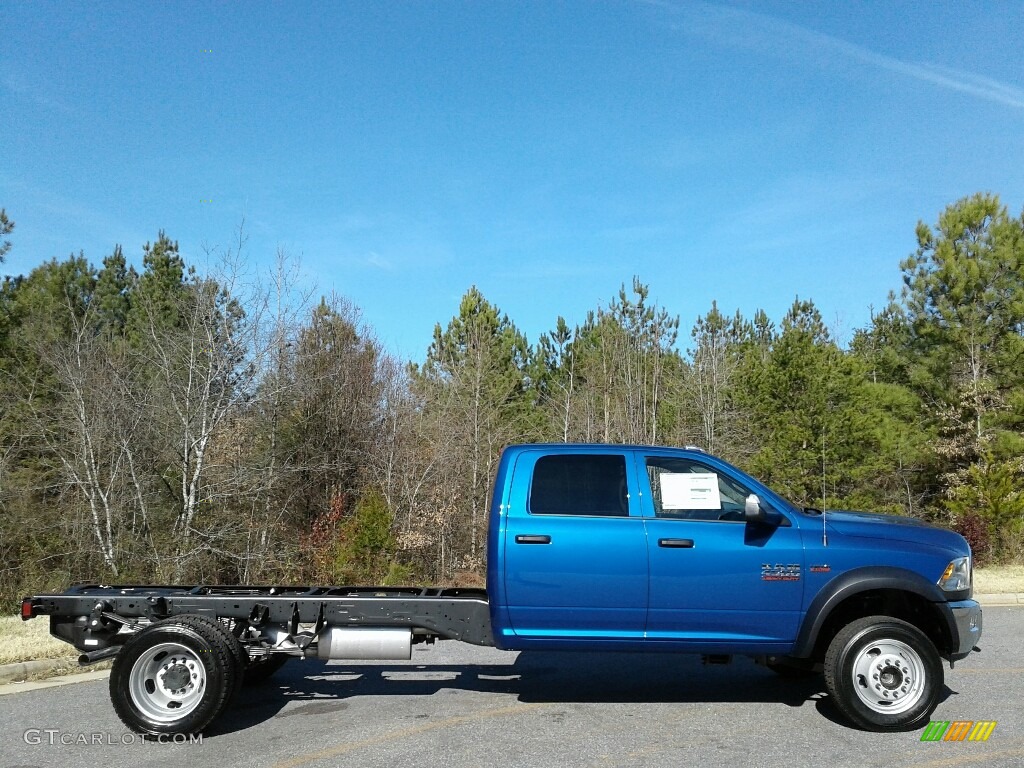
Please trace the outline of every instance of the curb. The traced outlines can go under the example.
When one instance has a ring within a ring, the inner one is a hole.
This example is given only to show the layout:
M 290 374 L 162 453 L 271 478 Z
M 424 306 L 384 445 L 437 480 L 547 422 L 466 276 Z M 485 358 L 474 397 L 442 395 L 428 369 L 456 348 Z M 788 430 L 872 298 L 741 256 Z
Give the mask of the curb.
M 104 679 L 110 676 L 110 669 L 88 671 L 76 671 L 66 675 L 56 676 L 34 681 L 16 682 L 0 684 L 0 699 L 6 696 L 32 691 Z
M 22 681 L 26 680 L 29 675 L 46 672 L 62 667 L 67 667 L 69 662 L 75 663 L 73 656 L 59 659 L 48 659 L 22 662 L 0 665 L 0 684 Z
M 993 593 L 974 595 L 975 599 L 984 606 L 993 607 L 1019 606 L 1024 605 L 1024 591 L 1017 593 Z

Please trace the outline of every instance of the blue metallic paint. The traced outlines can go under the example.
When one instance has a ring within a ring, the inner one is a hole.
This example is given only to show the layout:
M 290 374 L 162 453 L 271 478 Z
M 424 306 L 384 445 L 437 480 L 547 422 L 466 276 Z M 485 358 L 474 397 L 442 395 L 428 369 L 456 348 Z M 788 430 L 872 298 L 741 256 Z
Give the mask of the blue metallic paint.
M 935 582 L 950 559 L 970 553 L 965 540 L 955 533 L 904 518 L 856 513 L 827 513 L 828 547 L 822 545 L 822 516 L 803 513 L 764 485 L 723 461 L 699 451 L 658 447 L 556 444 L 511 446 L 503 452 L 496 479 L 490 517 L 487 584 L 494 637 L 498 647 L 508 649 L 572 648 L 698 651 L 702 653 L 791 653 L 801 633 L 801 619 L 830 593 L 850 591 L 858 569 L 899 566 L 915 575 L 914 583 L 928 585 L 930 600 L 943 597 Z M 768 527 L 752 523 L 655 518 L 645 466 L 645 456 L 679 457 L 702 463 L 759 495 L 762 505 L 781 514 L 784 526 Z M 620 518 L 529 514 L 528 499 L 532 470 L 537 458 L 555 453 L 623 454 L 628 462 L 629 516 Z M 800 564 L 802 577 L 797 581 L 764 581 L 761 577 L 764 564 Z M 668 537 L 694 540 L 693 548 L 661 548 L 657 541 Z M 551 544 L 515 544 L 515 535 L 550 535 Z M 810 566 L 827 566 L 827 571 L 811 573 Z

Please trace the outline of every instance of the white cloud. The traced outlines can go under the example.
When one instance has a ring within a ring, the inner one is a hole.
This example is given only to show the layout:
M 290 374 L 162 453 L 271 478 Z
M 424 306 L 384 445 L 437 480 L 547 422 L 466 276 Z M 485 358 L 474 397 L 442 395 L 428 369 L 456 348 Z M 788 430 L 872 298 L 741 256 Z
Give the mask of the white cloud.
M 792 51 L 795 45 L 855 61 L 949 90 L 965 93 L 981 99 L 1019 109 L 1024 109 L 1024 88 L 972 73 L 939 64 L 906 61 L 839 38 L 761 13 L 703 3 L 687 2 L 677 5 L 661 0 L 647 0 L 647 4 L 673 12 L 676 16 L 685 18 L 685 24 L 672 24 L 677 29 L 710 37 L 736 46 L 768 51 Z
M 393 264 L 376 252 L 372 251 L 367 256 L 365 260 L 366 265 L 385 271 L 394 271 Z
M 39 89 L 28 84 L 22 77 L 15 75 L 10 72 L 5 72 L 0 78 L 0 87 L 14 94 L 27 98 L 43 108 L 65 114 L 74 114 L 74 109 L 62 100 L 48 96 Z

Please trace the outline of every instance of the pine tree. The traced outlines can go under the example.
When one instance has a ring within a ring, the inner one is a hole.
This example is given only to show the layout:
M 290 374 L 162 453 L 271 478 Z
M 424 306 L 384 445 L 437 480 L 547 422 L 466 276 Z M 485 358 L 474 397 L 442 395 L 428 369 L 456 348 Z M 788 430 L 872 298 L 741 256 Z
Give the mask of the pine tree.
M 135 346 L 141 345 L 156 332 L 182 327 L 183 321 L 181 314 L 185 289 L 185 263 L 180 255 L 177 241 L 171 241 L 161 229 L 155 243 L 145 243 L 143 257 L 143 271 L 129 295 L 129 307 L 126 320 L 128 337 Z
M 902 263 L 908 317 L 913 328 L 915 353 L 919 362 L 912 383 L 954 409 L 965 405 L 964 421 L 978 441 L 999 425 L 998 412 L 1004 408 L 1009 391 L 1024 380 L 1024 221 L 1010 217 L 996 195 L 978 194 L 949 206 L 940 216 L 936 231 L 922 222 L 917 227 L 918 251 Z
M 138 278 L 133 268 L 128 268 L 120 245 L 116 245 L 113 252 L 104 259 L 102 268 L 99 272 L 93 298 L 97 313 L 97 319 L 101 327 L 117 338 L 123 334 L 128 317 L 130 305 L 129 295 Z
M 1021 503 L 1015 486 L 1024 476 L 1024 220 L 1010 216 L 997 196 L 979 193 L 948 206 L 940 215 L 935 230 L 921 222 L 917 227 L 918 251 L 903 262 L 904 298 L 911 327 L 911 383 L 930 403 L 929 418 L 938 436 L 933 443 L 944 507 L 953 525 L 968 525 L 967 517 L 980 517 L 997 546 L 997 554 L 1017 556 L 1024 523 L 1016 512 Z
M 15 222 L 10 220 L 7 216 L 5 209 L 0 209 L 0 237 L 4 237 L 12 232 L 15 226 Z M 5 255 L 11 250 L 12 245 L 9 240 L 2 240 L 0 243 L 0 263 L 3 263 Z
M 461 469 L 457 481 L 461 508 L 465 511 L 467 539 L 462 545 L 465 555 L 461 565 L 469 570 L 482 568 L 486 527 L 486 513 L 493 475 L 501 448 L 511 442 L 522 440 L 532 422 L 526 370 L 530 354 L 527 341 L 513 323 L 473 285 L 461 300 L 458 313 L 443 331 L 440 324 L 435 325 L 434 337 L 423 366 L 412 371 L 415 386 L 427 405 L 427 417 L 436 421 L 433 451 L 441 451 Z

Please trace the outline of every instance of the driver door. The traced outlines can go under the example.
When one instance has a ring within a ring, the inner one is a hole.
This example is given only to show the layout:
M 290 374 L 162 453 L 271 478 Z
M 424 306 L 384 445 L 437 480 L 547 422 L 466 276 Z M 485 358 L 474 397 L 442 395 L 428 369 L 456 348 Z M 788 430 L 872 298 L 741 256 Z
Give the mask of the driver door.
M 774 526 L 744 522 L 744 503 L 751 490 L 710 457 L 700 459 L 637 453 L 637 474 L 642 486 L 642 508 L 647 532 L 650 574 L 646 637 L 654 639 L 692 640 L 696 646 L 718 643 L 740 652 L 744 643 L 793 643 L 798 629 L 803 591 L 803 553 L 799 529 L 783 516 L 784 525 Z

